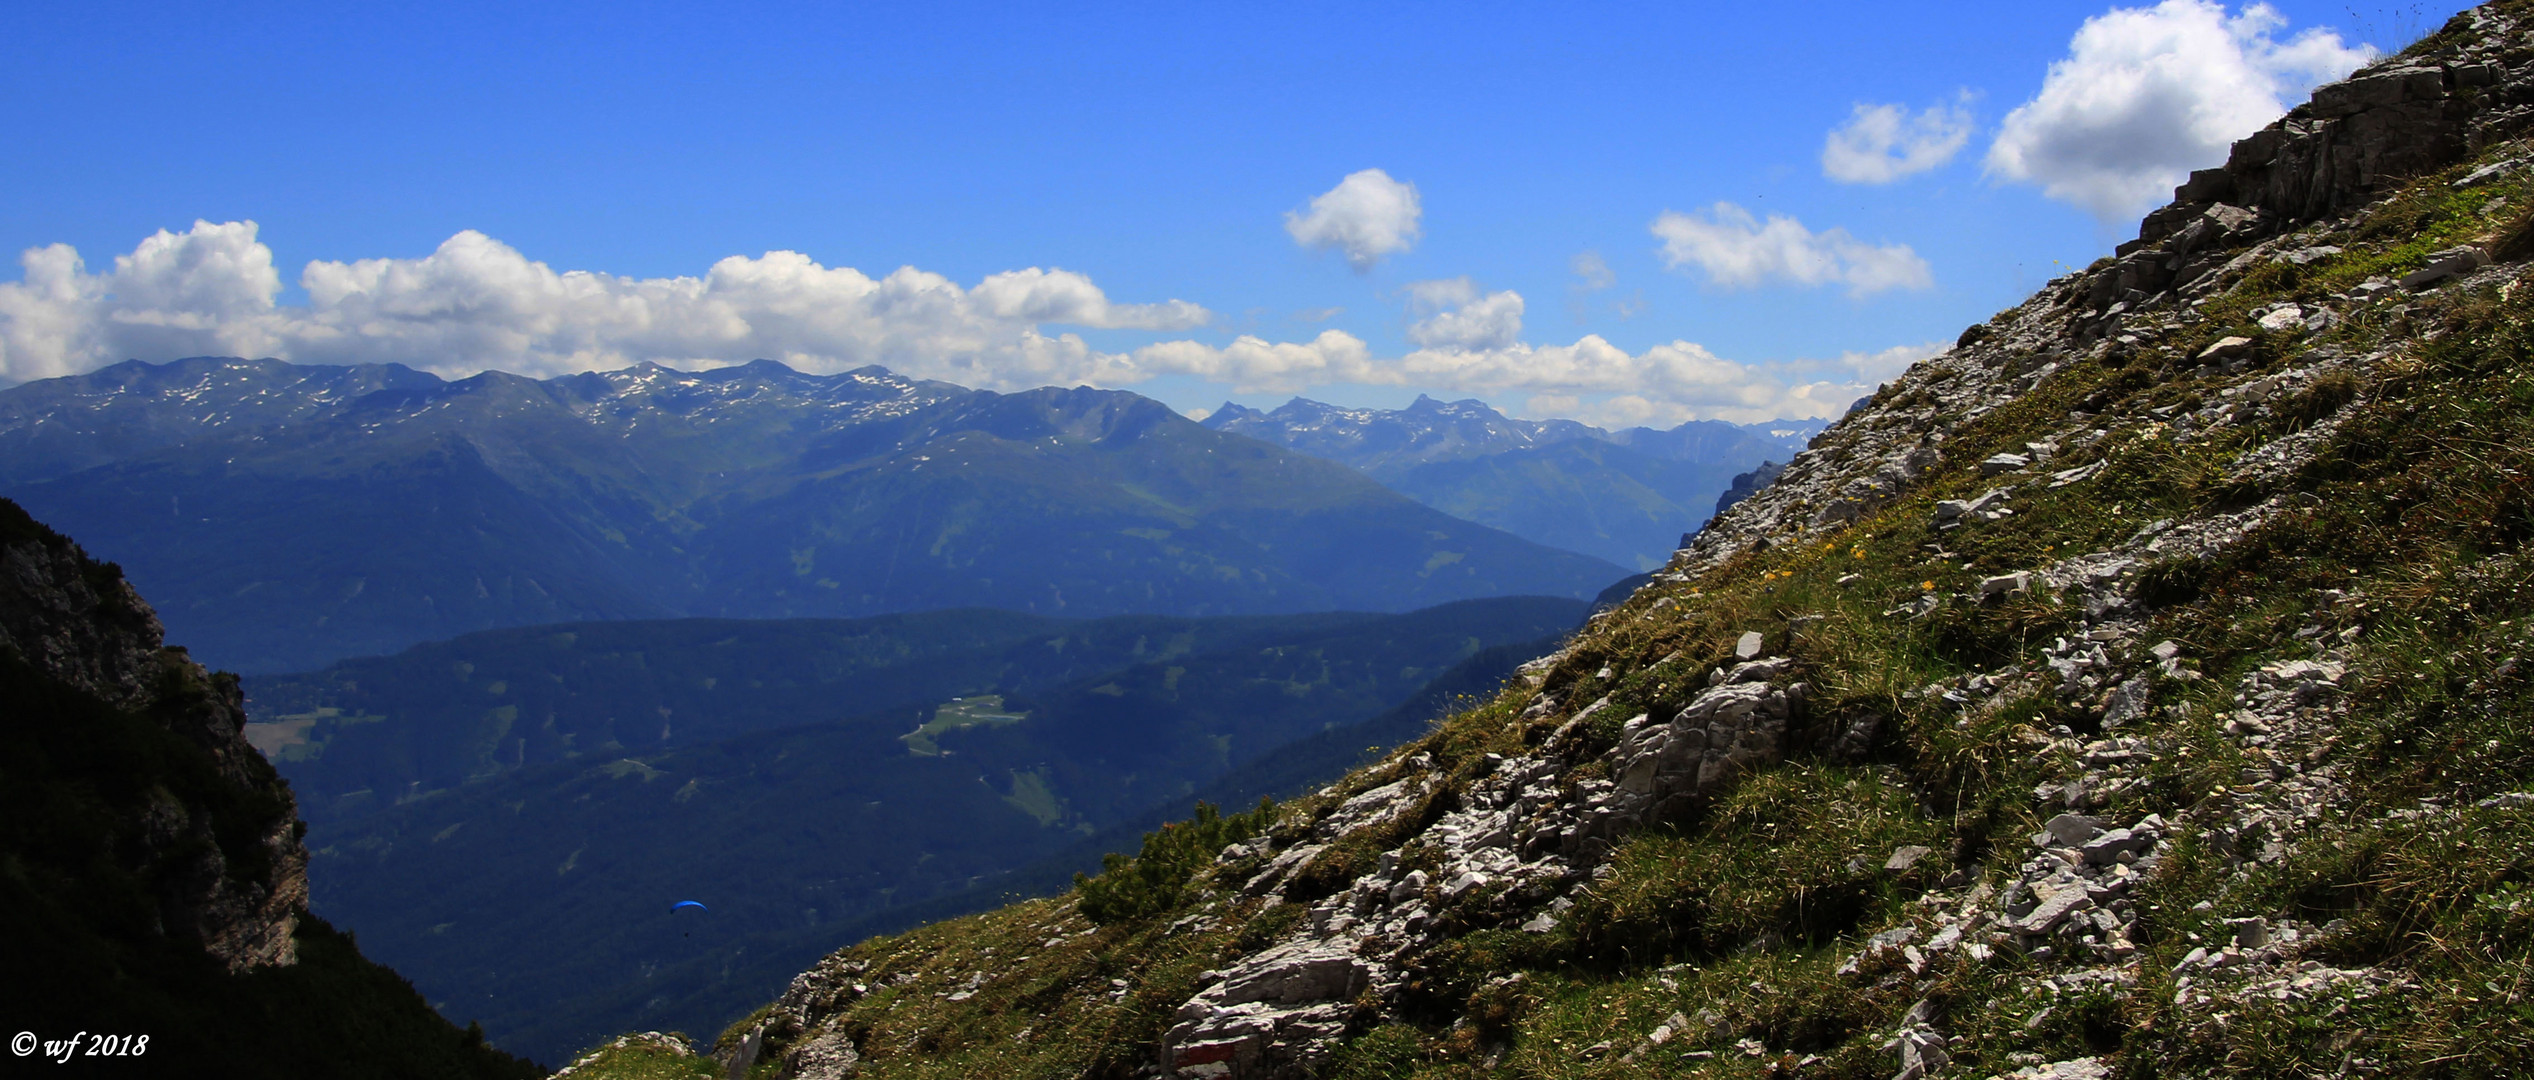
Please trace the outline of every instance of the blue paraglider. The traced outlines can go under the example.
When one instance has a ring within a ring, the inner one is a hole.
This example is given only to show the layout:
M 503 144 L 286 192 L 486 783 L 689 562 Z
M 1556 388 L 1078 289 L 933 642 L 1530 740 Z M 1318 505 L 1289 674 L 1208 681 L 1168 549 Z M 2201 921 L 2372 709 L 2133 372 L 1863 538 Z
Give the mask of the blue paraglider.
M 690 909 L 700 912 L 709 912 L 708 908 L 700 902 L 692 900 L 683 900 L 672 904 L 672 912 L 673 918 L 685 910 Z M 682 931 L 681 937 L 692 938 L 692 929 Z M 679 924 L 691 926 L 693 920 L 678 919 Z

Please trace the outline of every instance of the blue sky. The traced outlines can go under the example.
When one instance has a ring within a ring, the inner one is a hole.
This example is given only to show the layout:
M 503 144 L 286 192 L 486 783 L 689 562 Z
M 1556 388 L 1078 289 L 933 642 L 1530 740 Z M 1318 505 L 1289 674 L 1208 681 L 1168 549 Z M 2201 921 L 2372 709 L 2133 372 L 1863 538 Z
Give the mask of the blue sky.
M 654 358 L 686 367 L 772 355 L 816 371 L 869 362 L 980 386 L 1086 382 L 1131 387 L 1193 412 L 1228 397 L 1269 405 L 1296 391 L 1344 403 L 1400 404 L 1420 391 L 1614 423 L 1820 412 L 2134 232 L 2143 176 L 2250 130 L 2378 45 L 2399 44 L 2458 9 L 2281 3 L 2255 10 L 2176 1 L 2107 19 L 2108 4 L 1144 6 L 541 5 L 16 5 L 0 15 L 0 248 L 30 252 L 22 277 L 0 285 L 0 376 L 21 381 L 121 360 L 238 351 L 315 361 L 397 360 L 456 375 L 492 366 L 538 374 Z M 1878 120 L 1900 140 L 1881 153 L 1826 160 L 1834 130 L 1871 153 Z M 2027 105 L 2016 166 L 1994 148 Z M 2197 142 L 2163 137 L 2188 118 Z

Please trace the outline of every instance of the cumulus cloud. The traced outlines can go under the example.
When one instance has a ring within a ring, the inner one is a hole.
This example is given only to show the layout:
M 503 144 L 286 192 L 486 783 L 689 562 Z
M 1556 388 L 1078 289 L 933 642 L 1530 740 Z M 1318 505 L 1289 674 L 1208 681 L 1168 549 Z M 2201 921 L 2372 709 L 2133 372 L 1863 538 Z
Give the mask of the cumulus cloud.
M 1485 294 L 1467 277 L 1410 283 L 1406 288 L 1411 313 L 1418 316 L 1405 330 L 1410 341 L 1427 348 L 1466 349 L 1500 349 L 1515 343 L 1521 335 L 1524 298 L 1509 289 Z
M 1131 366 L 1142 376 L 1183 374 L 1231 384 L 1240 393 L 1291 393 L 1333 384 L 1416 387 L 1430 392 L 1525 398 L 1529 414 L 1573 417 L 1602 425 L 1675 424 L 1710 417 L 1740 422 L 1835 417 L 1890 374 L 1868 378 L 1868 370 L 1905 365 L 1942 350 L 1938 345 L 1906 346 L 1872 354 L 1852 353 L 1826 360 L 1747 365 L 1720 357 L 1699 344 L 1677 340 L 1633 354 L 1593 334 L 1567 346 L 1513 342 L 1486 348 L 1424 347 L 1395 359 L 1375 358 L 1361 339 L 1330 329 L 1308 343 L 1273 343 L 1246 335 L 1225 348 L 1192 341 L 1164 342 L 1135 350 Z
M 1677 339 L 1633 354 L 1594 334 L 1569 345 L 1512 344 L 1494 349 L 1420 349 L 1399 360 L 1397 380 L 1409 386 L 1449 386 L 1462 392 L 1527 395 L 1530 414 L 1570 416 L 1605 425 L 1676 424 L 1690 419 L 1714 418 L 1745 422 L 1776 418 L 1827 418 L 1839 416 L 1849 404 L 1910 363 L 1941 351 L 1939 344 L 1905 346 L 1872 354 L 1849 353 L 1834 359 L 1748 364 L 1722 358 L 1697 343 Z
M 1124 356 L 1093 350 L 1076 335 L 1041 332 L 1045 324 L 1172 331 L 1203 325 L 1211 314 L 1192 303 L 1118 304 L 1080 273 L 1039 267 L 996 274 L 967 290 L 941 276 L 906 266 L 877 279 L 849 267 L 825 267 L 795 251 L 725 258 L 700 277 L 642 279 L 551 268 L 480 232 L 461 231 L 424 258 L 310 262 L 299 276 L 308 304 L 279 306 L 280 279 L 253 222 L 199 223 L 183 234 L 160 231 L 102 273 L 89 274 L 75 252 L 62 244 L 27 251 L 22 282 L 0 285 L 0 376 L 20 380 L 72 373 L 128 357 L 159 359 L 201 354 L 276 356 L 307 362 L 399 362 L 453 376 L 494 368 L 535 375 L 616 367 L 644 360 L 701 366 L 771 357 L 809 371 L 833 371 L 875 362 L 914 374 L 998 387 L 1125 379 Z
M 1367 270 L 1386 255 L 1411 248 L 1420 237 L 1421 202 L 1415 185 L 1393 179 L 1383 169 L 1366 169 L 1346 176 L 1336 187 L 1312 199 L 1306 211 L 1289 211 L 1285 216 L 1285 229 L 1304 248 L 1340 250 L 1357 271 Z
M 2253 3 L 2231 18 L 2223 6 L 2203 0 L 2165 0 L 2153 8 L 2119 9 L 2088 19 L 2073 36 L 2067 57 L 2052 64 L 2039 93 L 2007 115 L 1985 161 L 1991 175 L 2039 184 L 2047 195 L 2082 207 L 2108 222 L 2129 219 L 2166 200 L 2190 170 L 2220 164 L 2230 144 L 2269 123 L 2315 86 L 2344 76 L 2376 55 L 2371 45 L 2346 46 L 2336 33 L 2315 27 L 2281 41 L 2287 19 L 2267 4 Z
M 1033 268 L 990 275 L 971 291 L 970 297 L 998 318 L 1030 323 L 1058 323 L 1108 329 L 1185 330 L 1206 324 L 1211 314 L 1198 305 L 1175 299 L 1157 304 L 1112 304 L 1090 279 L 1074 272 Z
M 1344 331 L 1331 329 L 1304 343 L 1275 343 L 1250 335 L 1242 335 L 1226 347 L 1185 340 L 1148 345 L 1133 352 L 1131 381 L 1166 374 L 1185 374 L 1232 385 L 1239 392 L 1294 392 L 1314 386 L 1338 383 L 1382 384 L 1395 382 L 1388 370 L 1374 361 L 1365 342 Z
M 1940 343 L 1895 346 L 1872 352 L 1845 352 L 1831 362 L 1853 374 L 1850 381 L 1870 387 L 1879 385 L 1899 375 L 1915 364 L 1945 351 Z
M 21 255 L 22 281 L 0 285 L 0 378 L 22 380 L 68 374 L 94 367 L 98 356 L 120 349 L 131 355 L 190 355 L 208 352 L 262 352 L 271 347 L 278 276 L 253 222 L 198 223 L 184 234 L 159 230 L 102 274 L 90 274 L 76 251 L 62 243 L 28 250 Z
M 1933 285 L 1929 265 L 1905 244 L 1873 245 L 1858 240 L 1841 227 L 1814 233 L 1792 217 L 1773 214 L 1764 222 L 1739 205 L 1720 201 L 1703 213 L 1662 212 L 1650 229 L 1662 242 L 1661 253 L 1668 267 L 1697 266 L 1716 285 L 1742 288 L 1777 279 L 1805 285 L 1845 284 L 1853 298 L 1897 288 L 1924 289 Z
M 424 257 L 309 262 L 300 275 L 306 304 L 277 304 L 282 281 L 253 223 L 201 223 L 182 233 L 161 232 L 93 274 L 69 246 L 38 247 L 23 254 L 24 279 L 0 285 L 0 378 L 21 380 L 76 373 L 132 356 L 156 361 L 201 354 L 269 355 L 302 362 L 400 362 L 456 378 L 492 368 L 539 376 L 654 361 L 695 368 L 769 357 L 813 373 L 877 363 L 908 374 L 997 389 L 1080 383 L 1124 387 L 1165 375 L 1195 376 L 1246 392 L 1294 392 L 1333 385 L 1402 386 L 1449 394 L 1527 395 L 1539 410 L 1610 423 L 1829 416 L 1929 349 L 1901 349 L 1798 362 L 1739 364 L 1685 340 L 1630 353 L 1595 335 L 1561 346 L 1521 342 L 1524 298 L 1462 278 L 1418 282 L 1403 288 L 1413 352 L 1384 358 L 1347 331 L 1329 328 L 1302 342 L 1241 335 L 1224 344 L 1172 339 L 1121 352 L 1093 348 L 1076 334 L 1043 332 L 1042 324 L 1169 329 L 1205 323 L 1205 310 L 1189 303 L 1115 304 L 1080 274 L 1039 268 L 994 275 L 967 289 L 937 274 L 904 267 L 878 278 L 788 252 L 722 259 L 700 276 L 638 279 L 584 271 L 558 271 L 478 232 L 461 232 Z
M 1938 167 L 1951 160 L 1966 145 L 1973 127 L 1966 94 L 1957 103 L 1933 105 L 1913 113 L 1900 104 L 1856 104 L 1848 122 L 1828 134 L 1821 155 L 1822 171 L 1827 178 L 1846 183 L 1884 184 Z

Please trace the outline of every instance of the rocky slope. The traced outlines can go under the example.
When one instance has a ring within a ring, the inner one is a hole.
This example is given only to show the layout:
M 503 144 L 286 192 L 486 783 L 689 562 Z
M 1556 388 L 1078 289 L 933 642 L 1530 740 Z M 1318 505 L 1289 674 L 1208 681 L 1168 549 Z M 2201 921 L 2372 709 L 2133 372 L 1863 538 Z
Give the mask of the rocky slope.
M 0 724 L 0 947 L 0 1022 L 43 1040 L 71 1040 L 74 1032 L 117 1035 L 116 1055 L 134 1074 L 517 1076 L 534 1069 L 449 1026 L 392 972 L 363 961 L 347 939 L 308 915 L 307 854 L 288 788 L 240 733 L 246 720 L 236 677 L 207 672 L 180 648 L 164 647 L 159 620 L 114 566 L 91 561 L 69 541 L 0 499 Z M 149 1036 L 137 1052 L 123 1035 Z
M 156 883 L 156 922 L 168 935 L 197 943 L 233 973 L 297 962 L 293 932 L 307 899 L 307 860 L 286 786 L 241 735 L 246 718 L 236 678 L 211 675 L 188 660 L 183 650 L 162 647 L 163 631 L 154 613 L 116 570 L 88 561 L 78 549 L 8 504 L 0 506 L 0 654 L 33 669 L 19 672 L 122 712 L 156 716 L 168 732 L 200 751 L 211 782 L 244 795 L 233 808 L 155 799 L 142 808 L 137 849 L 125 853 L 142 877 Z
M 2226 167 L 2197 174 L 2121 251 L 1975 328 L 1819 437 L 1771 486 L 1733 505 L 1645 587 L 1482 705 L 1337 785 L 1291 804 L 1166 828 L 1073 893 L 838 951 L 722 1038 L 719 1060 L 766 1077 L 1413 1077 L 2521 1075 L 2534 1066 L 2534 693 L 2525 676 L 2534 453 L 2534 155 L 2534 3 L 2479 7 L 2239 144 Z M 575 1074 L 678 1065 L 681 1048 L 657 1040 L 597 1052 Z

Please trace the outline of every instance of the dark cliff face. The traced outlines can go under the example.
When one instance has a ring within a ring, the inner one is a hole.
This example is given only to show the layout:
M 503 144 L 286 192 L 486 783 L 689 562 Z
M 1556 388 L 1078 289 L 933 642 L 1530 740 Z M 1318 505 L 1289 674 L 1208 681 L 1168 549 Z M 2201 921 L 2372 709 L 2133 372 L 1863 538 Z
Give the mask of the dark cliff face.
M 158 619 L 113 565 L 92 561 L 72 542 L 0 499 L 0 973 L 0 1028 L 60 1041 L 79 1033 L 149 1036 L 140 1059 L 113 1063 L 129 1075 L 527 1077 L 537 1070 L 442 1020 L 396 973 L 362 959 L 349 939 L 307 913 L 307 855 L 289 787 L 241 735 L 245 714 L 236 676 L 211 673 L 163 640 Z
M 35 754 L 4 766 L 21 796 L 52 788 L 65 777 L 25 775 L 44 765 L 66 764 L 49 744 L 78 740 L 90 751 L 119 748 L 147 751 L 137 764 L 160 768 L 117 776 L 87 760 L 86 825 L 112 838 L 96 856 L 142 885 L 152 911 L 148 931 L 199 945 L 233 972 L 297 962 L 293 929 L 307 902 L 306 853 L 288 787 L 240 734 L 246 717 L 237 679 L 208 672 L 178 648 L 165 647 L 160 622 L 114 566 L 91 561 L 67 539 L 34 521 L 12 503 L 0 502 L 0 667 L 15 708 L 10 742 L 27 741 Z M 68 809 L 58 804 L 23 808 L 33 821 Z

